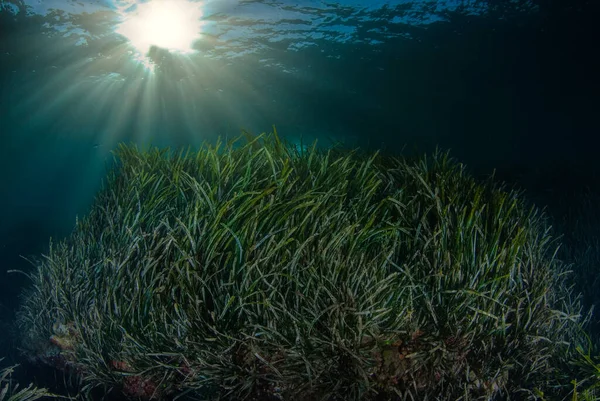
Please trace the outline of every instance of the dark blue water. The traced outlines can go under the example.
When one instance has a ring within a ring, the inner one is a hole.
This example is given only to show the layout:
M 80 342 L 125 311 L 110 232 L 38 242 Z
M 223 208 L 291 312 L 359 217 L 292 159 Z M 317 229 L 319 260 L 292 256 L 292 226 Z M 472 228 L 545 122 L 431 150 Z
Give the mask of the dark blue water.
M 19 274 L 4 274 L 8 270 L 28 270 L 28 263 L 20 257 L 44 252 L 50 237 L 59 239 L 71 232 L 76 216 L 85 214 L 111 161 L 111 152 L 120 141 L 163 146 L 200 146 L 201 142 L 237 136 L 242 128 L 258 134 L 276 125 L 279 134 L 293 143 L 318 139 L 324 146 L 337 140 L 353 146 L 399 151 L 430 151 L 437 146 L 451 149 L 454 157 L 467 164 L 473 174 L 485 176 L 496 169 L 498 177 L 523 186 L 536 203 L 549 206 L 549 212 L 569 230 L 586 220 L 586 237 L 597 236 L 598 215 L 592 199 L 600 192 L 598 173 L 600 66 L 597 56 L 598 6 L 592 1 L 337 1 L 250 1 L 216 0 L 195 3 L 185 14 L 198 23 L 169 38 L 175 28 L 154 35 L 125 23 L 144 11 L 145 1 L 2 1 L 0 10 L 0 317 L 9 321 L 26 278 Z M 581 193 L 593 202 L 582 209 Z M 576 237 L 569 239 L 577 247 Z

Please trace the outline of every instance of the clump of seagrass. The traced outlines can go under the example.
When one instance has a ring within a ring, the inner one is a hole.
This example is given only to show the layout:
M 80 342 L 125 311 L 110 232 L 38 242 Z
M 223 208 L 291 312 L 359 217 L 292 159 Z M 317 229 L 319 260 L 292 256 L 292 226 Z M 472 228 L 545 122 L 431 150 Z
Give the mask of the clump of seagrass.
M 236 141 L 174 154 L 167 150 L 141 151 L 132 146 L 121 146 L 116 153 L 118 162 L 87 216 L 78 221 L 72 236 L 52 247 L 31 276 L 33 285 L 18 316 L 25 346 L 37 354 L 51 350 L 83 377 L 84 391 L 97 386 L 119 387 L 128 395 L 149 399 L 169 398 L 184 394 L 204 399 L 361 400 L 378 399 L 490 399 L 552 392 L 565 377 L 557 366 L 569 357 L 569 342 L 579 319 L 579 305 L 563 282 L 562 262 L 553 258 L 555 247 L 540 212 L 524 207 L 518 195 L 489 182 L 480 185 L 444 152 L 414 161 L 338 150 L 296 149 L 280 141 L 276 134 L 253 138 L 243 146 Z
M 11 376 L 14 372 L 15 366 L 13 366 L 0 369 L 0 401 L 35 401 L 41 398 L 48 397 L 55 397 L 46 389 L 38 388 L 31 384 L 24 388 L 20 388 L 18 383 L 15 383 Z M 0 358 L 1 363 L 4 358 Z

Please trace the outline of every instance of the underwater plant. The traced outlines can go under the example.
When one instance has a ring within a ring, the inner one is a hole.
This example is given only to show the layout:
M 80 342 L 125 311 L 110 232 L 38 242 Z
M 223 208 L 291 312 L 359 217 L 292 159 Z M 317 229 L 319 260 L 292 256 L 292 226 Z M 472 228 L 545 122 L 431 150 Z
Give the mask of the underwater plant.
M 565 264 L 556 257 L 557 244 L 541 211 L 525 206 L 519 194 L 492 181 L 478 182 L 445 153 L 413 159 L 335 149 L 297 148 L 282 142 L 275 133 L 206 146 L 197 151 L 143 150 L 122 144 L 115 153 L 117 162 L 87 216 L 77 221 L 72 235 L 58 243 L 51 243 L 48 254 L 36 262 L 18 319 L 23 346 L 32 357 L 81 376 L 83 394 L 97 387 L 117 388 L 130 397 L 146 399 L 182 398 L 243 400 L 534 399 L 565 396 L 573 392 L 569 367 L 581 339 L 582 309 L 568 282 Z
M 7 367 L 0 370 L 0 401 L 34 401 L 44 397 L 52 397 L 55 396 L 46 389 L 38 388 L 31 384 L 24 388 L 19 389 L 19 384 L 15 383 L 14 382 L 11 377 L 14 371 L 15 365 L 10 367 Z M 0 362 L 4 359 L 0 358 Z

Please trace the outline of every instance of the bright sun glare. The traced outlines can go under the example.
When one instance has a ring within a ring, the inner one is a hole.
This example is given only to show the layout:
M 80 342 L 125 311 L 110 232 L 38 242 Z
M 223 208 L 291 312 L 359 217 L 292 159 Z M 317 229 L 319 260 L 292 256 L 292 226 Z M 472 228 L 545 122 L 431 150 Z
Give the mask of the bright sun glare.
M 184 53 L 192 52 L 193 41 L 199 37 L 202 13 L 198 4 L 185 0 L 153 0 L 146 3 L 139 3 L 134 12 L 124 13 L 124 20 L 116 31 L 127 38 L 143 55 L 147 54 L 151 46 L 155 46 Z

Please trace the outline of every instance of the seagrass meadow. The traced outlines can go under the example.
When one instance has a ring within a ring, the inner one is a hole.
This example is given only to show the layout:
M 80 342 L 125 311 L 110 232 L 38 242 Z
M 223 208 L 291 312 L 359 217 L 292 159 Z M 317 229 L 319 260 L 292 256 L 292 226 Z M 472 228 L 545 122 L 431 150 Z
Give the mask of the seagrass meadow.
M 490 179 L 478 182 L 444 151 L 421 157 L 405 158 L 340 148 L 294 147 L 280 139 L 275 132 L 181 151 L 121 145 L 115 152 L 115 162 L 88 215 L 78 220 L 71 236 L 50 246 L 47 256 L 31 260 L 35 266 L 17 318 L 23 350 L 33 359 L 70 372 L 78 378 L 82 397 L 100 388 L 107 396 L 120 393 L 134 399 L 255 400 L 592 400 L 600 375 L 592 344 L 585 330 L 587 315 L 571 285 L 569 266 L 557 257 L 558 243 L 543 213 L 523 200 L 520 194 Z

